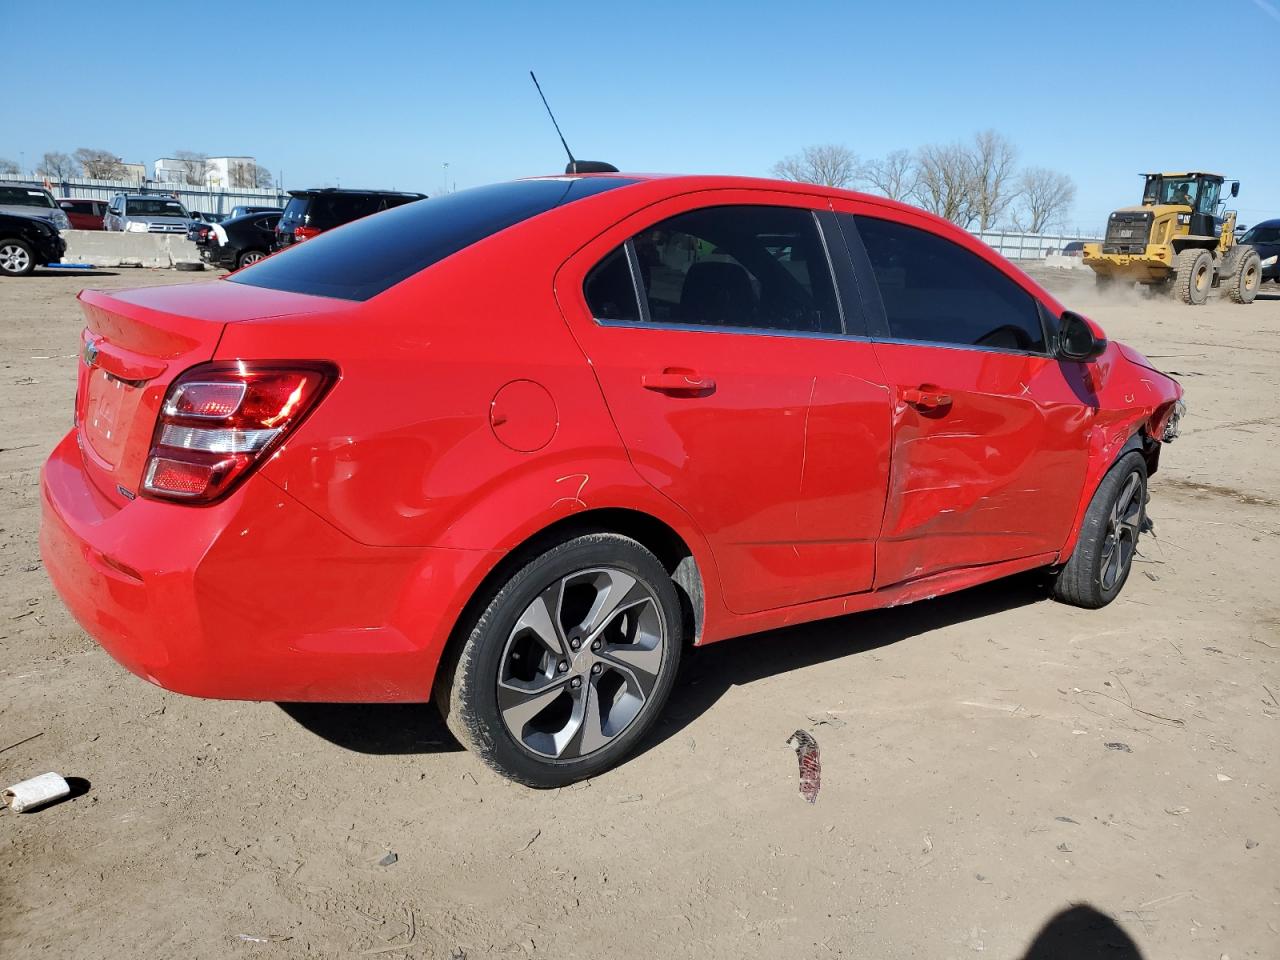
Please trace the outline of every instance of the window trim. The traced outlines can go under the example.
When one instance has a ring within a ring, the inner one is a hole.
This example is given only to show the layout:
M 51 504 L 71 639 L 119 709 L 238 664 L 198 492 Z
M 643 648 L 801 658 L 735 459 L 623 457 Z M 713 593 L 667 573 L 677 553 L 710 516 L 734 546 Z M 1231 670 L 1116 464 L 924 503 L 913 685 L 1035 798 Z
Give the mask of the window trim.
M 772 328 L 727 326 L 652 320 L 634 241 L 635 233 L 630 234 L 620 246 L 624 249 L 638 308 L 639 321 L 613 320 L 596 317 L 586 297 L 585 285 L 594 270 L 619 247 L 613 247 L 585 271 L 581 293 L 588 314 L 597 326 L 608 327 L 739 334 L 809 339 L 844 340 L 864 340 L 869 338 L 850 334 L 840 277 L 821 216 L 824 211 L 812 207 L 762 203 L 733 202 L 692 207 L 664 217 L 639 229 L 649 229 L 670 219 L 706 209 L 752 206 L 801 211 L 810 215 L 828 270 L 828 275 L 836 308 L 839 331 L 792 331 Z
M 860 287 L 866 285 L 877 331 L 868 338 L 874 342 L 901 343 L 935 348 L 954 349 L 1017 356 L 1054 358 L 1053 331 L 1046 325 L 1046 317 L 1052 313 L 1037 296 L 1027 289 L 999 265 L 960 245 L 941 234 L 912 223 L 872 213 L 837 211 L 837 220 L 851 256 Z M 864 217 L 919 231 L 946 242 L 983 261 L 1028 298 L 1035 310 L 1042 334 L 1044 350 L 1030 350 L 908 338 L 894 335 L 890 329 L 877 279 L 856 221 L 857 217 Z

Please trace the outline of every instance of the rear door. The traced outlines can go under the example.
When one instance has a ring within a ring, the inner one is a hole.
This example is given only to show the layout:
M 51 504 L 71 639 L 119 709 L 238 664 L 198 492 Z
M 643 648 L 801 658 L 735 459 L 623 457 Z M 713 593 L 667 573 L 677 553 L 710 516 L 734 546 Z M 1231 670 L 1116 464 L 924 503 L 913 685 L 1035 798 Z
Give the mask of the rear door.
M 1094 415 L 1088 397 L 1079 395 L 1049 352 L 1043 310 L 1031 292 L 970 237 L 946 237 L 925 217 L 875 206 L 840 202 L 840 221 L 863 286 L 877 297 L 871 316 L 876 353 L 893 395 L 893 457 L 884 521 L 877 553 L 877 588 L 951 569 L 1053 553 L 1061 548 L 1072 524 L 1087 461 L 1087 437 Z
M 592 363 L 621 436 L 640 475 L 690 515 L 712 547 L 727 607 L 747 613 L 870 588 L 886 479 L 889 432 L 887 395 L 868 342 L 846 339 L 827 248 L 817 217 L 826 200 L 762 191 L 718 191 L 669 199 L 648 208 L 602 234 L 567 262 L 555 280 L 561 308 Z

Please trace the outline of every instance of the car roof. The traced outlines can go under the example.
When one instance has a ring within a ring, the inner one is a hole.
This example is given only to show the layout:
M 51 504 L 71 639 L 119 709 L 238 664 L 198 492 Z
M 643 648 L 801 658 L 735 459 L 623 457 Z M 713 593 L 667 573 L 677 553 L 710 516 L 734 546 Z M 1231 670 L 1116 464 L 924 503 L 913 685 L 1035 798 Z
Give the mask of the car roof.
M 367 195 L 390 196 L 406 196 L 426 199 L 427 195 L 422 193 L 390 190 L 327 187 L 325 188 L 311 188 L 287 191 L 294 197 L 303 197 L 321 195 Z
M 1280 227 L 1280 218 L 1273 218 L 1266 220 L 1257 222 L 1248 226 L 1250 230 L 1257 227 Z

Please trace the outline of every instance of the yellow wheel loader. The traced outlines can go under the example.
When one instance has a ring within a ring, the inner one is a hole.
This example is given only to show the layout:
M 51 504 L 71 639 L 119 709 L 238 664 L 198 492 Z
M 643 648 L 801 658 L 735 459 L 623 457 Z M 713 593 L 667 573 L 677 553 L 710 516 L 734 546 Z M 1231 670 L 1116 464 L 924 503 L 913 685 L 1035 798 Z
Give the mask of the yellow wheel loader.
M 1261 283 L 1260 257 L 1252 247 L 1235 242 L 1236 211 L 1226 209 L 1220 195 L 1226 179 L 1214 173 L 1146 173 L 1141 206 L 1121 208 L 1110 215 L 1103 241 L 1084 245 L 1084 262 L 1093 269 L 1099 289 L 1119 283 L 1140 283 L 1151 292 L 1168 292 L 1190 305 L 1204 304 L 1213 288 L 1218 288 L 1234 303 L 1251 303 Z M 1238 197 L 1239 181 L 1230 181 L 1230 197 Z

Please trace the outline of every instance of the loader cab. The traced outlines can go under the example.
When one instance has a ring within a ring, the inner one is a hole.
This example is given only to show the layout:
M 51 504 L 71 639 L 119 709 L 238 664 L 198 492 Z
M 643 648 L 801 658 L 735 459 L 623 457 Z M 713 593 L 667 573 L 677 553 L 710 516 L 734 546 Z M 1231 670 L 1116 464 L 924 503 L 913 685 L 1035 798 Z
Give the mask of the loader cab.
M 1142 202 L 1144 206 L 1170 205 L 1190 208 L 1185 212 L 1179 212 L 1177 216 L 1178 234 L 1216 238 L 1220 235 L 1222 220 L 1221 194 L 1225 179 L 1219 175 L 1200 173 L 1150 173 L 1145 175 L 1145 184 Z M 1231 196 L 1238 195 L 1238 180 L 1231 183 Z

